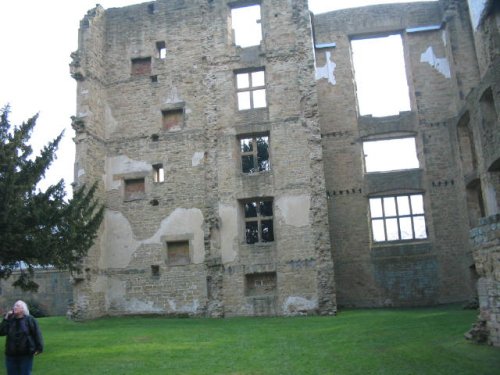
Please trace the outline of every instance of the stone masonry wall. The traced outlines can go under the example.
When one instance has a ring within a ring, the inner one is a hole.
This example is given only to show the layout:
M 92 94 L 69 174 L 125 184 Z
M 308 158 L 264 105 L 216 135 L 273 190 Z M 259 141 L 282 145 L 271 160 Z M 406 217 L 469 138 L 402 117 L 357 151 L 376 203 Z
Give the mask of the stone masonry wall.
M 342 306 L 424 305 L 468 300 L 474 295 L 473 282 L 469 270 L 472 260 L 467 243 L 468 227 L 464 195 L 459 183 L 460 179 L 459 166 L 455 158 L 454 134 L 454 118 L 460 105 L 460 98 L 457 94 L 458 78 L 453 74 L 454 66 L 445 71 L 435 63 L 439 60 L 448 63 L 454 62 L 450 51 L 464 53 L 470 44 L 463 43 L 461 37 L 453 41 L 455 47 L 449 48 L 448 25 L 452 23 L 455 30 L 461 26 L 453 19 L 462 15 L 455 11 L 447 14 L 448 23 L 443 24 L 443 13 L 439 3 L 418 3 L 373 6 L 343 10 L 316 16 L 314 22 L 317 70 L 328 66 L 332 68 L 329 76 L 317 75 L 320 119 L 322 130 L 326 186 L 329 199 L 330 232 L 335 268 L 338 303 Z M 351 57 L 350 39 L 399 33 L 402 38 L 411 105 L 411 111 L 388 117 L 358 116 L 356 86 Z M 428 238 L 422 241 L 373 242 L 370 225 L 368 201 L 370 197 L 398 195 L 399 194 L 423 193 Z M 363 141 L 395 138 L 400 137 L 415 137 L 420 167 L 412 170 L 377 173 L 366 173 L 363 156 Z M 461 69 L 466 72 L 468 64 L 474 64 L 474 56 L 460 56 Z M 460 32 L 470 34 L 467 23 Z M 425 53 L 434 55 L 434 60 L 428 60 Z
M 488 343 L 496 346 L 500 346 L 500 215 L 498 214 L 481 219 L 479 226 L 470 231 L 470 236 L 474 251 L 474 258 L 477 271 L 479 275 L 478 286 L 478 292 L 480 312 L 479 321 L 485 322 L 488 335 Z
M 244 315 L 291 315 L 309 313 L 334 314 L 336 309 L 332 260 L 327 232 L 328 222 L 314 72 L 310 17 L 305 0 L 281 1 L 261 4 L 262 42 L 254 47 L 242 48 L 234 44 L 230 23 L 231 9 L 248 3 L 224 1 L 194 1 L 161 0 L 107 11 L 97 6 L 81 23 L 79 51 L 75 52 L 72 73 L 79 83 L 77 116 L 74 121 L 77 134 L 77 175 L 79 183 L 102 180 L 102 195 L 108 209 L 99 238 L 86 261 L 84 274 L 75 279 L 74 318 L 90 318 L 101 315 L 150 313 L 219 316 Z M 274 241 L 246 244 L 244 204 L 250 200 L 271 200 Z M 236 73 L 262 69 L 265 73 L 266 106 L 239 112 L 235 87 Z M 269 136 L 271 170 L 260 173 L 242 174 L 239 138 L 262 134 Z M 184 244 L 183 264 L 172 263 L 170 248 L 179 243 Z M 156 168 L 163 168 L 164 181 L 156 181 Z M 173 110 L 176 114 L 169 123 L 165 119 Z M 165 56 L 158 55 L 162 46 L 167 48 Z

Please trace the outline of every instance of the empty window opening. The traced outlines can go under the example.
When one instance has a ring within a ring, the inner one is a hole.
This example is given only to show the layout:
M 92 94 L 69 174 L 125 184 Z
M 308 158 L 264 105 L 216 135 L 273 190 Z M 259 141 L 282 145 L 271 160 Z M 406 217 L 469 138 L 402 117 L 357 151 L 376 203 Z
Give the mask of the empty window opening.
M 169 265 L 174 266 L 181 265 L 185 265 L 190 263 L 189 249 L 189 241 L 185 240 L 186 241 L 167 241 L 167 261 Z
M 156 164 L 154 165 L 153 166 L 153 182 L 158 183 L 164 182 L 164 169 L 162 164 Z
M 269 136 L 254 136 L 250 137 L 240 138 L 240 147 L 242 171 L 244 173 L 249 174 L 268 171 L 270 170 L 269 153 Z
M 151 73 L 151 57 L 148 57 L 144 58 L 136 58 L 131 60 L 131 71 L 132 75 L 150 75 Z
M 424 213 L 423 194 L 415 194 L 413 195 L 403 195 L 372 198 L 369 199 L 371 222 L 373 241 L 378 242 L 423 239 L 427 239 L 427 231 Z
M 264 273 L 247 274 L 245 277 L 245 292 L 246 296 L 266 296 L 275 295 L 277 290 L 277 278 L 275 272 L 268 272 Z
M 233 33 L 234 43 L 242 48 L 259 45 L 262 39 L 261 18 L 261 14 L 260 5 L 252 5 L 244 7 L 234 8 L 231 11 L 231 22 Z
M 158 41 L 157 43 L 156 41 L 157 57 L 157 58 L 161 59 L 165 59 L 167 50 L 166 49 L 166 45 L 165 41 Z
M 401 35 L 397 34 L 383 37 L 364 39 L 355 39 L 351 41 L 353 66 L 354 66 L 359 110 L 360 115 L 371 115 L 378 117 L 396 115 L 403 111 L 411 110 L 409 92 L 407 80 L 403 47 Z
M 363 142 L 363 149 L 365 160 L 365 168 L 366 172 L 382 172 L 400 170 L 419 168 L 419 163 L 416 149 L 415 138 L 412 137 L 406 138 L 370 141 Z
M 160 269 L 159 265 L 151 265 L 151 275 L 155 277 L 158 277 L 160 274 Z
M 151 77 L 150 75 L 151 82 L 155 83 L 158 82 L 158 76 L 156 75 L 152 75 Z
M 483 94 L 480 99 L 480 107 L 482 118 L 482 130 L 483 136 L 485 140 L 489 140 L 494 139 L 494 134 L 496 126 L 498 116 L 496 110 L 493 95 L 491 88 L 488 88 Z
M 466 188 L 466 195 L 468 211 L 469 223 L 471 228 L 477 226 L 480 218 L 486 216 L 486 213 L 482 194 L 481 183 L 480 179 L 475 179 L 468 184 Z
M 162 125 L 164 130 L 174 130 L 182 128 L 184 120 L 184 110 L 181 108 L 177 108 L 179 109 L 165 110 L 162 111 Z
M 274 241 L 273 220 L 273 200 L 257 200 L 244 203 L 245 227 L 245 239 L 247 244 L 262 243 Z
M 267 106 L 265 84 L 265 77 L 264 70 L 258 70 L 258 71 L 238 73 L 236 75 L 236 80 L 238 103 L 238 110 L 247 110 L 257 108 L 263 108 Z
M 149 14 L 154 14 L 155 12 L 155 4 L 153 3 L 151 3 L 147 5 L 147 9 Z
M 137 178 L 135 179 L 128 179 L 124 180 L 124 196 L 125 200 L 132 200 L 143 199 L 145 196 L 145 178 Z

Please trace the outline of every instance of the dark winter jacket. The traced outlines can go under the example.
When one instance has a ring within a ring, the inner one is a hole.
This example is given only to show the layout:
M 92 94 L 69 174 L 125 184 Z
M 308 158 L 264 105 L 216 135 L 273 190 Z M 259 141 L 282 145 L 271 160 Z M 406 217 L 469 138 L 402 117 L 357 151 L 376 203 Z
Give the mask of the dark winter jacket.
M 29 315 L 21 318 L 14 318 L 4 319 L 0 324 L 0 336 L 6 336 L 5 354 L 9 356 L 13 356 L 32 355 L 36 352 L 42 353 L 43 349 L 43 339 L 37 320 Z

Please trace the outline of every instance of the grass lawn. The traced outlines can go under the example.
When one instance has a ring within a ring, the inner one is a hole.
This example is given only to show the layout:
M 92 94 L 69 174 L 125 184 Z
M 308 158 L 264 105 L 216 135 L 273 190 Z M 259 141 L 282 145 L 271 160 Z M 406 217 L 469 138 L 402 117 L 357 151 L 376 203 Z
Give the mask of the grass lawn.
M 492 374 L 500 374 L 500 348 L 475 345 L 464 340 L 463 335 L 475 320 L 477 311 L 462 310 L 460 306 L 415 309 L 351 310 L 342 311 L 337 317 L 195 319 L 173 319 L 157 317 L 132 317 L 100 319 L 83 323 L 70 322 L 63 317 L 39 318 L 46 343 L 45 353 L 35 359 L 34 375 L 167 374 L 406 374 Z M 0 366 L 0 375 L 5 370 Z

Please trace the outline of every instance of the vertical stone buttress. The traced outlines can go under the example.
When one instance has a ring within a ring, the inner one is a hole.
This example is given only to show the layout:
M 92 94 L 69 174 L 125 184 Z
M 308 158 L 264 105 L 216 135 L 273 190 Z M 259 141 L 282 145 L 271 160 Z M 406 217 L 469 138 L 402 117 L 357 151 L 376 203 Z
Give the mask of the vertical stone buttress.
M 100 103 L 104 90 L 104 65 L 103 56 L 104 44 L 105 12 L 101 5 L 89 11 L 80 23 L 79 36 L 79 49 L 71 55 L 70 74 L 77 82 L 77 113 L 72 119 L 72 126 L 76 134 L 74 140 L 76 147 L 74 188 L 79 188 L 85 184 L 92 185 L 95 181 L 99 182 L 97 197 L 103 202 L 105 201 L 104 188 L 101 177 L 104 173 L 105 148 L 103 112 Z M 91 287 L 99 275 L 98 264 L 101 251 L 99 240 L 89 249 L 88 254 L 83 262 L 81 274 L 73 275 L 73 303 L 68 312 L 69 316 L 74 319 L 84 319 L 100 316 L 104 311 L 104 294 L 95 294 Z M 105 226 L 103 222 L 99 230 L 98 238 L 102 237 Z
M 220 250 L 220 229 L 221 221 L 218 215 L 219 190 L 218 186 L 217 157 L 219 129 L 216 98 L 214 94 L 216 90 L 216 77 L 209 63 L 208 57 L 214 47 L 214 36 L 210 29 L 212 22 L 211 14 L 215 8 L 212 1 L 201 5 L 200 10 L 202 14 L 204 32 L 201 38 L 202 48 L 202 62 L 205 74 L 203 84 L 205 91 L 205 121 L 203 130 L 205 145 L 205 219 L 204 232 L 205 262 L 207 269 L 207 315 L 211 317 L 224 317 L 223 290 L 223 274 L 224 270 Z

